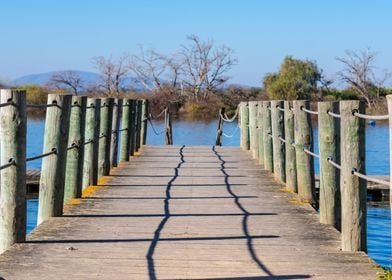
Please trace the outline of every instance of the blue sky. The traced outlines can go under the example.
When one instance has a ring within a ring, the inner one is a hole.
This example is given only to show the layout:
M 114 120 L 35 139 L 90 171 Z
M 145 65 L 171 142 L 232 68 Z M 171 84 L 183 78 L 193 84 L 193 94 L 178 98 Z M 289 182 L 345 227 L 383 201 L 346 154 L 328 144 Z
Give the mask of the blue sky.
M 174 51 L 185 42 L 187 35 L 195 34 L 204 39 L 212 39 L 217 45 L 224 44 L 234 49 L 238 64 L 231 70 L 232 82 L 256 86 L 260 85 L 264 73 L 276 71 L 285 55 L 314 60 L 324 71 L 327 77 L 332 77 L 341 67 L 334 57 L 343 56 L 346 49 L 359 50 L 369 47 L 378 53 L 377 66 L 381 69 L 388 68 L 392 70 L 391 30 L 392 26 L 392 1 L 388 0 L 246 0 L 154 0 L 34 0 L 1 0 L 0 5 L 0 78 L 9 80 L 27 74 L 70 69 L 94 71 L 91 61 L 93 56 L 110 55 L 117 56 L 124 52 L 137 53 L 140 45 L 154 48 L 163 53 L 169 53 Z

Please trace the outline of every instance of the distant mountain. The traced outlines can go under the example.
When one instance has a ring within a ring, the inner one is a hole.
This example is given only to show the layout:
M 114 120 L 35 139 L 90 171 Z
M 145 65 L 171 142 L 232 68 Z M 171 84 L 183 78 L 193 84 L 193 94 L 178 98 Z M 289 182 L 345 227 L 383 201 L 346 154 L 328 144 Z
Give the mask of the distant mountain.
M 61 73 L 67 71 L 72 71 L 78 74 L 81 78 L 84 84 L 84 88 L 98 83 L 102 79 L 102 75 L 92 72 L 72 70 L 66 70 L 64 71 L 55 71 L 43 73 L 26 75 L 18 78 L 13 81 L 12 80 L 12 84 L 16 86 L 21 86 L 29 84 L 35 84 L 43 86 L 47 85 L 53 75 Z M 132 88 L 137 91 L 142 91 L 146 89 L 133 77 L 126 77 L 122 83 L 121 87 L 128 88 Z

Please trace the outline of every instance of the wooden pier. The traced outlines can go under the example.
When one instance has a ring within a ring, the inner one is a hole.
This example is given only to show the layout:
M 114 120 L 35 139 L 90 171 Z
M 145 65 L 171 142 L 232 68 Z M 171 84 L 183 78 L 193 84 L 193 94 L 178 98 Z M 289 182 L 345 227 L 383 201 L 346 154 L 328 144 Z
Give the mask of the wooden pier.
M 86 189 L 82 199 L 73 199 L 66 205 L 63 217 L 55 217 L 47 220 L 29 235 L 26 243 L 17 244 L 0 256 L 0 276 L 6 279 L 321 279 L 376 279 L 379 272 L 374 262 L 363 252 L 341 252 L 340 233 L 331 226 L 320 224 L 316 211 L 307 204 L 298 204 L 293 194 L 281 190 L 282 186 L 275 181 L 271 173 L 260 168 L 248 153 L 236 148 L 172 146 L 145 146 L 140 154 L 111 171 L 111 175 L 101 179 L 99 186 Z

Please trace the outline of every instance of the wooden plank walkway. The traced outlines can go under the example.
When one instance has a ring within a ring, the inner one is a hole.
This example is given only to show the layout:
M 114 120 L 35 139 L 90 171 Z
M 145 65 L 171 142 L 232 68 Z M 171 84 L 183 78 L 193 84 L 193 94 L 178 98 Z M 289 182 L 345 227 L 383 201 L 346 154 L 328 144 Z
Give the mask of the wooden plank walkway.
M 30 234 L 27 243 L 16 245 L 0 256 L 0 276 L 7 279 L 232 279 L 376 279 L 379 271 L 365 253 L 345 253 L 340 251 L 339 233 L 331 227 L 319 224 L 317 214 L 310 206 L 292 203 L 293 195 L 282 191 L 271 175 L 264 171 L 251 160 L 249 155 L 238 148 L 182 147 L 145 146 L 140 155 L 112 171 L 112 176 L 102 181 L 102 186 L 88 189 L 86 198 L 72 201 L 66 208 L 64 217 L 50 219 Z

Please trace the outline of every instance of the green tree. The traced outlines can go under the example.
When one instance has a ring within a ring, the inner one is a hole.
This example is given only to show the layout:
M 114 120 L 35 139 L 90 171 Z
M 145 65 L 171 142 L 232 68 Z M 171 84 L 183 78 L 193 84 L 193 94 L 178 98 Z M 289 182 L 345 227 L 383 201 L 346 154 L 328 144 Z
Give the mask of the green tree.
M 33 84 L 29 84 L 31 85 L 26 85 L 19 88 L 26 91 L 26 102 L 29 104 L 46 104 L 47 102 L 47 97 L 50 92 L 48 88 L 39 85 Z
M 287 100 L 304 99 L 309 99 L 312 93 L 316 93 L 318 83 L 322 78 L 321 69 L 320 71 L 314 61 L 296 59 L 290 56 L 287 56 L 281 65 L 279 72 L 267 74 L 263 79 L 263 85 L 270 99 L 283 99 Z

